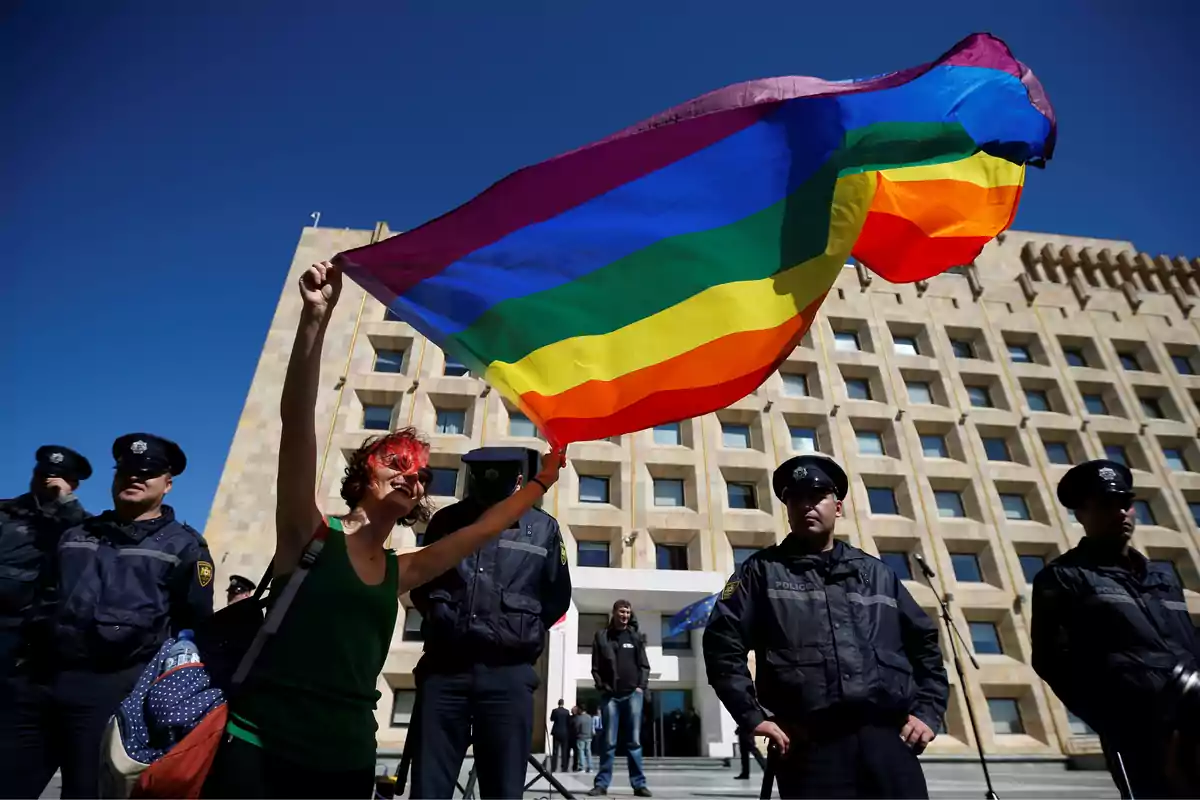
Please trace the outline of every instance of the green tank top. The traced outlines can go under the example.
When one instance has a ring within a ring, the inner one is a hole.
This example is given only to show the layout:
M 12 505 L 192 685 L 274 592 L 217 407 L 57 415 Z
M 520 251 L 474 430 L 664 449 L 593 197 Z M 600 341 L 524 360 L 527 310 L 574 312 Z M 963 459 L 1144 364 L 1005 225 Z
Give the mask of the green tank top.
M 362 583 L 349 560 L 341 521 L 330 517 L 327 541 L 284 617 L 280 628 L 264 649 L 241 691 L 231 699 L 228 734 L 318 770 L 337 771 L 374 767 L 376 760 L 376 705 L 381 696 L 376 685 L 387 655 L 398 613 L 398 566 L 395 552 L 388 551 L 384 581 L 373 586 Z M 273 580 L 271 596 L 276 598 L 290 575 Z

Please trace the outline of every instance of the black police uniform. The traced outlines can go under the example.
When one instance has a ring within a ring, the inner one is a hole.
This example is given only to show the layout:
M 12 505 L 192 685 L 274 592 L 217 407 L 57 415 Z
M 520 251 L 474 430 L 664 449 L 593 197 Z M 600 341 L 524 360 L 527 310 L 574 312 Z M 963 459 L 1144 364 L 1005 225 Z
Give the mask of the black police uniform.
M 1172 797 L 1165 775 L 1166 742 L 1170 732 L 1169 708 L 1164 708 L 1164 692 L 1176 663 L 1195 669 L 1200 658 L 1200 647 L 1178 580 L 1169 568 L 1153 564 L 1131 547 L 1125 555 L 1095 537 L 1086 536 L 1079 544 L 1046 566 L 1034 579 L 1032 598 L 1032 659 L 1034 668 L 1067 707 L 1100 735 L 1106 759 L 1117 786 L 1125 790 L 1115 756 L 1119 751 L 1134 797 Z M 1099 459 L 1072 467 L 1060 482 L 1057 494 L 1064 507 L 1078 509 L 1094 498 L 1125 505 L 1134 499 L 1131 471 L 1119 463 Z
M 14 665 L 22 639 L 22 629 L 28 620 L 36 598 L 43 589 L 58 541 L 64 531 L 86 519 L 88 515 L 74 493 L 60 495 L 53 500 L 42 501 L 31 491 L 12 499 L 0 501 L 0 680 L 6 678 Z M 87 459 L 71 449 L 55 445 L 39 447 L 35 455 L 34 481 L 58 477 L 77 483 L 90 477 L 93 469 Z
M 867 553 L 835 540 L 832 550 L 814 554 L 802 551 L 798 538 L 792 534 L 780 544 L 753 554 L 727 583 L 711 615 L 703 640 L 707 677 L 742 732 L 749 732 L 766 719 L 773 719 L 790 737 L 789 753 L 774 762 L 780 797 L 927 797 L 927 787 L 917 757 L 898 735 L 911 714 L 935 730 L 946 709 L 949 688 L 935 624 L 919 607 L 891 569 Z M 774 474 L 774 490 L 782 501 L 794 489 L 827 490 L 842 500 L 848 488 L 845 473 L 831 458 L 801 455 L 786 462 Z M 752 681 L 746 662 L 750 649 L 756 653 L 756 680 Z
M 57 769 L 61 768 L 63 798 L 96 797 L 98 790 L 99 749 L 105 725 L 167 635 L 192 626 L 212 613 L 214 572 L 207 546 L 198 532 L 176 520 L 170 506 L 162 505 L 160 517 L 128 523 L 109 510 L 64 533 L 57 548 L 56 602 L 33 622 L 29 658 L 21 663 L 11 681 L 15 700 L 8 719 L 0 721 L 0 797 L 38 797 Z M 147 434 L 133 434 L 116 440 L 113 450 L 119 472 L 179 475 L 187 462 L 176 444 Z
M 451 798 L 468 744 L 472 742 L 481 798 L 509 798 L 522 796 L 533 726 L 533 695 L 539 683 L 533 666 L 544 647 L 546 631 L 566 613 L 571 600 L 571 584 L 565 548 L 556 519 L 539 509 L 530 509 L 514 525 L 445 574 L 411 593 L 412 601 L 423 617 L 424 653 L 416 669 L 417 691 L 415 718 L 416 746 L 411 795 L 424 798 Z M 462 459 L 471 468 L 472 482 L 467 499 L 438 511 L 426 528 L 425 546 L 476 521 L 492 501 L 510 493 L 517 474 L 533 475 L 537 453 L 523 448 L 483 448 L 465 454 Z

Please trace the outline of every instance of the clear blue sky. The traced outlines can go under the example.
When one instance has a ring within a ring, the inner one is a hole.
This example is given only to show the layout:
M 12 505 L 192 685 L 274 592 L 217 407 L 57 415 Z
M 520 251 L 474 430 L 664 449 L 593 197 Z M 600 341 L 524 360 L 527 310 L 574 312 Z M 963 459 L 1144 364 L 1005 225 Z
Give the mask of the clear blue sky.
M 513 169 L 579 146 L 705 91 L 745 79 L 792 74 L 849 79 L 929 61 L 971 31 L 999 34 L 1039 74 L 1059 112 L 1058 156 L 1043 174 L 1032 170 L 1016 227 L 1132 240 L 1147 251 L 1200 256 L 1197 204 L 1200 56 L 1185 36 L 1200 19 L 1196 0 L 1050 0 L 998 2 L 802 2 L 795 0 L 481 3 L 269 0 L 184 3 L 30 0 L 0 10 L 0 110 L 0 256 L 6 261 L 0 289 L 0 497 L 24 491 L 36 446 L 50 441 L 80 449 L 98 470 L 81 495 L 94 511 L 109 505 L 110 441 L 126 431 L 147 430 L 178 440 L 191 460 L 170 501 L 197 528 L 203 525 L 301 226 L 320 210 L 322 226 L 410 228 L 459 204 Z

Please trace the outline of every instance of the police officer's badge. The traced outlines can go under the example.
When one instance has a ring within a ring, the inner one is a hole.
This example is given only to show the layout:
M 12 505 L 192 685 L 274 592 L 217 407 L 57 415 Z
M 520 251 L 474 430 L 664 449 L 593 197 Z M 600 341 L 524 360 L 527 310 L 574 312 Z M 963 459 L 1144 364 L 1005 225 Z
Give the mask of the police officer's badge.
M 54 452 L 49 455 L 48 459 L 51 463 L 56 464 L 61 464 L 64 460 L 64 455 L 60 452 Z
M 142 440 L 136 440 L 131 444 L 130 449 L 133 453 L 140 455 L 145 453 L 147 449 L 147 443 Z
M 562 565 L 567 565 L 568 558 L 567 555 L 567 550 L 564 542 L 560 540 L 560 560 Z
M 214 575 L 214 568 L 212 562 L 202 561 L 197 561 L 197 573 L 199 585 L 204 588 L 211 583 Z
M 721 600 L 726 600 L 730 599 L 737 589 L 740 582 L 737 580 L 729 580 L 724 587 L 721 594 Z
M 1115 480 L 1117 475 L 1115 470 L 1110 467 L 1103 467 L 1099 469 L 1097 473 L 1100 478 L 1107 481 L 1111 481 Z
M 795 482 L 803 479 L 807 476 L 808 472 L 807 468 L 801 465 L 795 468 L 792 473 L 792 478 Z

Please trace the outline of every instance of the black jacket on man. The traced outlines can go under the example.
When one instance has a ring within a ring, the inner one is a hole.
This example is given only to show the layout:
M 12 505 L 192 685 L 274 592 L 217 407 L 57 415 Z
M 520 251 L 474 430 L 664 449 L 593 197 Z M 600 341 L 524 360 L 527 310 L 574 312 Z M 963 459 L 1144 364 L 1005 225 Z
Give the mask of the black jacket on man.
M 702 643 L 708 679 L 741 730 L 751 730 L 769 716 L 801 725 L 823 714 L 844 715 L 848 712 L 901 722 L 911 713 L 936 731 L 948 701 L 948 683 L 935 624 L 913 599 L 893 571 L 877 559 L 840 541 L 823 554 L 804 554 L 790 539 L 752 555 L 726 586 L 712 612 Z M 746 656 L 752 649 L 756 655 L 757 684 L 750 677 Z
M 616 640 L 619 634 L 610 624 L 596 633 L 593 640 L 592 653 L 592 675 L 596 688 L 607 694 L 615 694 L 617 687 L 617 650 Z M 635 689 L 646 690 L 649 681 L 650 667 L 643 636 L 639 632 L 636 618 L 632 617 L 626 629 L 631 635 L 635 650 L 635 658 L 638 670 Z
M 571 601 L 571 582 L 566 553 L 558 524 L 553 517 L 537 508 L 525 512 L 515 525 L 462 561 L 457 567 L 410 593 L 413 603 L 423 617 L 424 669 L 440 663 L 534 664 L 543 650 L 546 630 L 565 614 Z M 429 523 L 424 538 L 425 546 L 476 521 L 486 508 L 469 498 L 437 511 Z
M 10 500 L 0 501 L 0 630 L 20 628 L 29 617 L 40 588 L 53 581 L 48 572 L 52 568 L 54 555 L 60 538 L 66 530 L 83 522 L 88 515 L 74 494 L 41 503 L 31 492 Z

